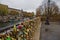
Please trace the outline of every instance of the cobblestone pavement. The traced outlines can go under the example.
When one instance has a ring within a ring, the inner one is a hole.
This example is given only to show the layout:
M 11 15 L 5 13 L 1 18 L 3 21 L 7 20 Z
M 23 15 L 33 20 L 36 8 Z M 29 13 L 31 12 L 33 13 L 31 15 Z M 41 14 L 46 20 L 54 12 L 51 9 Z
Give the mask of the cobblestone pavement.
M 45 25 L 43 22 L 41 28 L 40 32 L 41 30 L 41 35 L 39 36 L 41 36 L 40 39 L 41 40 L 60 40 L 60 23 L 54 22 L 50 22 L 50 25 Z M 44 30 L 47 29 L 47 31 Z

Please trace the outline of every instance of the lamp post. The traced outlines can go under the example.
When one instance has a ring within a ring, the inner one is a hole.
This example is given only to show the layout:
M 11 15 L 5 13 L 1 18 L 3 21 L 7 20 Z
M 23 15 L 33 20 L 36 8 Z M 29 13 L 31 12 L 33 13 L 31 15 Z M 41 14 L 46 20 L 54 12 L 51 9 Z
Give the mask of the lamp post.
M 47 25 L 51 24 L 49 23 L 49 19 L 50 9 L 50 0 L 48 0 L 48 6 L 47 4 L 48 8 L 48 11 L 46 16 L 46 20 L 45 24 Z

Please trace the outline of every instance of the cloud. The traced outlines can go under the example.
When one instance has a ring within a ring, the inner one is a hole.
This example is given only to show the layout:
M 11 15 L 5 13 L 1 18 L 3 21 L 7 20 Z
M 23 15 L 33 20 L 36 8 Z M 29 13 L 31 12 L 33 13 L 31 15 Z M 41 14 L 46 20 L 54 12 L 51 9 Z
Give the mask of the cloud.
M 6 4 L 10 7 L 15 8 L 27 10 L 34 10 L 40 5 L 43 0 L 2 0 L 1 3 Z
M 35 11 L 38 6 L 41 5 L 43 0 L 0 0 L 1 3 L 6 4 L 10 7 L 20 9 L 31 11 Z M 56 2 L 59 7 L 60 4 L 60 0 L 52 0 Z

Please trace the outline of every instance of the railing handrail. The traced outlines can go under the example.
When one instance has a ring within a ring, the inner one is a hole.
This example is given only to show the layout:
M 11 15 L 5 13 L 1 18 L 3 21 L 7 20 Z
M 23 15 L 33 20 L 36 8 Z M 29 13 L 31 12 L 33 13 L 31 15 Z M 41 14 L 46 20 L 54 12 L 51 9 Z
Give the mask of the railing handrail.
M 0 33 L 6 30 L 6 29 L 9 29 L 12 28 L 14 26 L 14 24 L 5 27 L 6 27 L 0 28 Z M 16 25 L 20 24 L 21 22 L 16 23 Z M 33 20 L 39 17 L 37 17 L 30 20 Z M 26 21 L 27 21 L 27 20 Z M 22 21 L 23 22 L 23 21 Z

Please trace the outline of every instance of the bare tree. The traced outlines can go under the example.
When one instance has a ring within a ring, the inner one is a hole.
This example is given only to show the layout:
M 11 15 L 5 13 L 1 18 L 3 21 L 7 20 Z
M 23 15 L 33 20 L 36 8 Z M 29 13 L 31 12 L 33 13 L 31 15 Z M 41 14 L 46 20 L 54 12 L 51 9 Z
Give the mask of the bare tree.
M 49 11 L 50 11 L 49 15 L 58 14 L 59 13 L 59 9 L 57 5 L 56 6 L 56 2 L 52 1 L 50 2 Z M 40 6 L 38 7 L 36 11 L 37 12 L 36 15 L 39 11 L 40 14 L 47 15 L 48 11 L 48 6 L 46 5 L 48 5 L 46 1 L 45 3 L 44 3 Z

